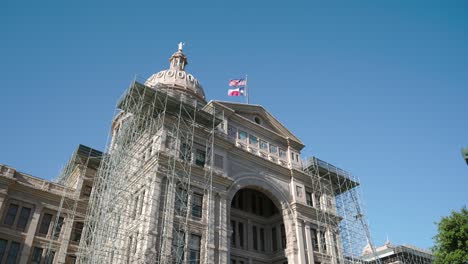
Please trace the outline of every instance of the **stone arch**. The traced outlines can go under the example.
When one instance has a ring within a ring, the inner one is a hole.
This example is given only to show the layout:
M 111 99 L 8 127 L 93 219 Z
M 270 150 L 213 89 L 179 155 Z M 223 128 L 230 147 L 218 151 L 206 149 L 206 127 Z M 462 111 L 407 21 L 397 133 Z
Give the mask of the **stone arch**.
M 295 247 L 296 241 L 294 218 L 293 211 L 290 207 L 290 196 L 288 190 L 284 190 L 279 186 L 265 179 L 262 175 L 254 174 L 246 174 L 242 175 L 239 175 L 227 190 L 227 223 L 228 227 L 231 219 L 231 207 L 230 205 L 237 192 L 242 189 L 254 189 L 266 195 L 274 204 L 280 210 L 286 230 L 287 236 L 287 247 L 285 250 L 285 256 L 289 263 L 295 263 L 295 259 L 297 251 Z M 228 254 L 229 259 L 230 261 L 230 256 Z

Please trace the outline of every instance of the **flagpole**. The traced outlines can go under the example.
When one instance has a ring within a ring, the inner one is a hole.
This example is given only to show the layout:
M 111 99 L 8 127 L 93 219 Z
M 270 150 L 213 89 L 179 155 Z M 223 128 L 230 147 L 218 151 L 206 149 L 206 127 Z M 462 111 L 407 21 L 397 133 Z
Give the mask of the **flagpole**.
M 248 89 L 248 76 L 246 73 L 246 75 L 245 82 L 246 80 L 245 86 L 247 98 L 247 104 L 249 104 L 249 99 L 250 91 Z

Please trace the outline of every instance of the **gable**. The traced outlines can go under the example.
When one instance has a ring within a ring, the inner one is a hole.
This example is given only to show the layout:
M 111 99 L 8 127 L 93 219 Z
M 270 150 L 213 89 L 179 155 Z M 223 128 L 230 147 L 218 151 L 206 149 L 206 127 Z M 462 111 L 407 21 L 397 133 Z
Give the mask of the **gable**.
M 278 134 L 293 141 L 294 141 L 300 145 L 304 146 L 300 139 L 287 129 L 283 124 L 264 108 L 260 105 L 256 105 L 246 104 L 227 102 L 218 101 L 214 101 L 209 103 L 218 104 L 227 108 L 231 109 L 235 114 L 240 116 L 246 119 Z

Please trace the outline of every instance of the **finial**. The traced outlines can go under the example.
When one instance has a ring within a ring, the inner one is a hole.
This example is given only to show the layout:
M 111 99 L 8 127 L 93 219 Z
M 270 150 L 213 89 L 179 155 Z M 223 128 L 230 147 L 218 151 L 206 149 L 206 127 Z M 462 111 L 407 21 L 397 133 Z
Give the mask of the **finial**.
M 183 46 L 186 44 L 182 42 L 179 42 L 178 47 L 178 51 L 182 51 L 183 50 Z

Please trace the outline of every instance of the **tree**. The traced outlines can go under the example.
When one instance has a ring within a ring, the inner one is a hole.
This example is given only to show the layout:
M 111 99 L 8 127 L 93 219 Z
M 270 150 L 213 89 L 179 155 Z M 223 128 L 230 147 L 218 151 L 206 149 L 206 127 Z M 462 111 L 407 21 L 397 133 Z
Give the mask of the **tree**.
M 438 234 L 434 237 L 435 241 L 435 246 L 433 247 L 434 259 L 434 264 L 444 264 L 448 263 L 455 264 L 468 264 L 468 211 L 465 205 L 460 212 L 452 211 L 451 215 L 447 217 L 442 217 L 441 221 L 438 224 Z

